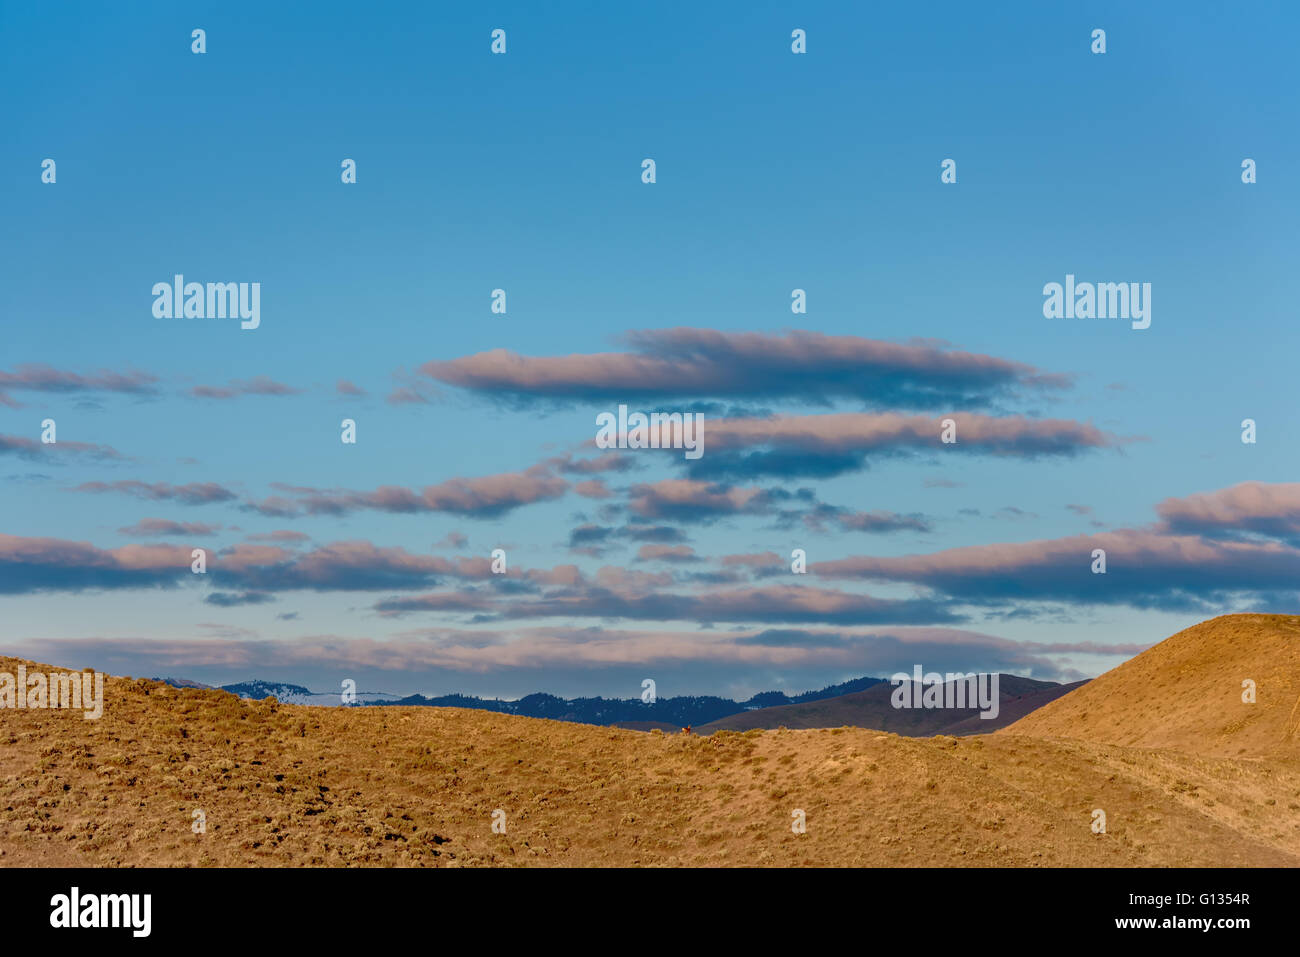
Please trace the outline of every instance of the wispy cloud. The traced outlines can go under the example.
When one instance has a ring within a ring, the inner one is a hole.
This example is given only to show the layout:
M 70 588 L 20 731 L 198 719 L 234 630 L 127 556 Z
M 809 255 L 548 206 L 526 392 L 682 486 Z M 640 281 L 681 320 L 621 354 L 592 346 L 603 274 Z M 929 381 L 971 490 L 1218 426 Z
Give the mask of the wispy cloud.
M 16 407 L 21 405 L 6 394 L 15 391 L 30 391 L 46 393 L 114 393 L 140 396 L 157 394 L 158 377 L 139 371 L 118 372 L 106 371 L 84 374 L 60 370 L 44 364 L 20 364 L 12 371 L 0 370 L 0 403 Z
M 248 380 L 231 380 L 227 386 L 195 386 L 190 391 L 191 397 L 226 400 L 244 396 L 289 396 L 301 394 L 302 390 L 276 381 L 264 376 L 258 376 Z
M 154 518 L 144 518 L 131 525 L 117 529 L 121 534 L 142 537 L 162 537 L 166 536 L 185 537 L 205 536 L 213 534 L 221 529 L 222 525 L 197 522 L 178 522 L 170 520 Z
M 10 454 L 25 459 L 53 464 L 70 456 L 101 460 L 120 460 L 125 457 L 111 446 L 99 444 L 62 440 L 50 443 L 40 442 L 30 438 L 13 435 L 0 434 L 0 455 Z
M 111 482 L 93 481 L 79 484 L 71 491 L 94 494 L 119 493 L 153 501 L 172 501 L 186 505 L 198 505 L 231 501 L 238 497 L 234 491 L 216 483 L 208 482 L 173 485 L 165 482 L 149 483 L 136 480 L 120 480 Z
M 871 458 L 921 453 L 950 456 L 984 455 L 1010 458 L 1071 457 L 1088 451 L 1120 447 L 1137 439 L 1122 438 L 1085 423 L 1056 419 L 1033 419 L 1021 416 L 998 417 L 956 411 L 935 417 L 892 413 L 837 413 L 817 415 L 783 415 L 760 419 L 724 419 L 705 423 L 705 456 L 681 463 L 696 478 L 755 478 L 760 476 L 826 478 L 865 468 Z M 944 419 L 955 422 L 955 443 L 943 443 Z

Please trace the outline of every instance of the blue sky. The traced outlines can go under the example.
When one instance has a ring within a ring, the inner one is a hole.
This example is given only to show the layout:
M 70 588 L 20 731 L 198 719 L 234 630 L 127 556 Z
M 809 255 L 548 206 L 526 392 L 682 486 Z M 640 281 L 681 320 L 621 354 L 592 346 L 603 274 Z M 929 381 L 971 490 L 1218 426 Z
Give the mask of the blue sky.
M 1295 11 L 1280 3 L 1216 7 L 1099 4 L 1082 11 L 1031 4 L 884 9 L 851 4 L 657 5 L 314 5 L 308 13 L 242 4 L 0 8 L 6 134 L 0 164 L 7 322 L 0 362 L 1 645 L 52 663 L 225 682 L 257 675 L 330 688 L 345 676 L 392 691 L 638 695 L 642 677 L 659 677 L 661 694 L 798 690 L 902 668 L 996 668 L 1059 678 L 1096 674 L 1164 636 L 1222 610 L 1291 610 L 1297 430 L 1290 408 L 1297 173 Z M 706 409 L 705 442 L 730 419 L 830 414 L 973 415 L 1074 424 L 1055 451 L 885 444 L 839 475 L 739 474 L 685 492 L 703 500 L 750 488 L 764 494 L 739 514 L 706 508 L 661 520 L 638 487 L 692 479 L 677 457 L 628 449 L 629 469 L 580 475 L 540 464 L 566 454 L 591 460 L 595 415 L 623 402 L 647 410 Z M 582 380 L 604 360 L 582 360 L 558 398 L 504 381 L 463 388 L 470 357 L 506 349 L 526 367 L 548 357 L 660 351 L 676 363 L 700 358 L 671 328 L 761 337 L 767 393 L 727 394 L 745 360 L 711 354 L 696 388 L 646 399 L 647 380 L 594 390 Z M 1014 376 L 965 402 L 899 406 L 884 382 L 843 386 L 846 342 L 909 344 L 908 363 L 956 352 L 1070 381 L 1044 388 Z M 389 486 L 418 490 L 532 470 L 544 496 L 512 507 L 355 508 L 313 515 L 293 487 L 363 493 Z M 151 287 L 178 272 L 195 281 L 260 281 L 262 326 L 153 317 Z M 1152 283 L 1152 325 L 1043 318 L 1041 287 L 1070 273 L 1082 280 Z M 364 553 L 328 549 L 343 541 L 456 563 L 505 547 L 516 578 L 405 567 L 377 588 L 307 575 Z M 996 578 L 1003 545 L 1064 542 L 1081 554 L 1077 589 L 1033 579 L 1061 550 L 1047 543 Z M 809 617 L 791 586 L 927 606 Z M 874 533 L 812 522 L 811 505 L 914 517 L 911 527 Z M 472 606 L 392 614 L 392 602 L 427 595 L 473 595 Z M 676 562 L 639 556 L 644 526 L 693 551 Z M 175 572 L 174 555 L 131 546 L 214 553 L 207 578 Z M 1105 594 L 1088 570 L 1088 536 L 1111 535 Z M 785 564 L 744 579 L 724 557 L 772 552 Z M 210 482 L 228 497 L 199 505 L 159 490 Z M 233 383 L 278 383 L 287 394 L 214 397 Z M 917 559 L 966 547 L 960 574 Z M 251 509 L 273 495 L 299 502 L 294 517 Z M 34 448 L 44 418 L 56 419 L 59 445 Z M 788 574 L 791 549 L 808 550 L 809 575 Z M 144 519 L 206 526 L 161 536 Z M 338 441 L 344 416 L 358 422 L 356 446 Z M 605 482 L 598 499 L 572 489 L 585 477 Z M 791 289 L 807 289 L 808 313 L 791 314 Z M 492 29 L 507 30 L 507 54 L 489 53 Z M 490 313 L 492 289 L 507 290 L 507 315 Z M 792 29 L 807 30 L 808 53 L 790 53 Z M 939 182 L 943 159 L 957 160 L 957 184 Z M 1107 53 L 1090 53 L 1092 29 L 1106 29 Z M 1258 443 L 1240 442 L 1245 417 L 1257 419 Z M 357 183 L 340 183 L 342 159 L 357 161 Z M 1244 157 L 1257 161 L 1258 183 L 1240 182 Z M 207 31 L 207 53 L 190 52 L 192 29 Z M 644 157 L 656 159 L 657 183 L 640 182 Z M 41 183 L 44 158 L 57 161 L 57 183 Z M 610 529 L 597 547 L 573 531 Z M 306 539 L 254 540 L 280 529 Z

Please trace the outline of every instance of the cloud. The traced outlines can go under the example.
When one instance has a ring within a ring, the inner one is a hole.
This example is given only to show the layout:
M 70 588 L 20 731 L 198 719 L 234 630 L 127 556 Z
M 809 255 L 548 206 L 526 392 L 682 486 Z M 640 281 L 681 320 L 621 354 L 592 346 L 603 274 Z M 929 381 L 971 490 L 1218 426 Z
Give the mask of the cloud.
M 723 556 L 720 563 L 724 566 L 738 566 L 756 568 L 783 567 L 785 562 L 781 555 L 772 551 L 758 553 L 735 554 Z
M 924 533 L 932 531 L 932 525 L 929 519 L 919 514 L 901 514 L 885 510 L 856 511 L 820 503 L 802 516 L 805 525 L 814 531 L 824 532 L 828 523 L 834 523 L 841 531 L 883 534 L 906 531 Z
M 561 456 L 548 460 L 546 464 L 555 468 L 562 473 L 588 475 L 609 472 L 625 472 L 640 467 L 633 457 L 611 451 L 588 459 L 576 459 L 569 455 Z
M 694 549 L 685 545 L 658 545 L 648 544 L 640 547 L 637 553 L 636 561 L 659 561 L 673 563 L 693 563 L 701 560 L 695 553 Z
M 527 571 L 511 582 L 503 576 L 491 576 L 492 592 L 458 587 L 456 591 L 393 597 L 375 602 L 374 609 L 384 616 L 453 609 L 482 610 L 481 619 L 579 618 L 691 621 L 701 624 L 762 622 L 856 624 L 898 623 L 905 624 L 945 624 L 963 620 L 945 602 L 926 598 L 894 600 L 801 584 L 776 584 L 694 590 L 682 588 L 671 570 L 649 572 L 618 566 L 604 566 L 591 578 L 571 564 Z M 651 552 L 661 559 L 692 560 L 690 552 Z
M 248 380 L 232 380 L 226 387 L 198 386 L 191 389 L 190 393 L 193 397 L 225 400 L 247 395 L 270 396 L 285 396 L 301 394 L 302 390 L 275 381 L 265 376 L 258 376 Z
M 634 590 L 600 585 L 554 592 L 535 598 L 525 598 L 499 607 L 500 614 L 509 618 L 555 617 L 586 617 L 714 623 L 779 622 L 838 624 L 941 624 L 962 620 L 942 601 L 927 599 L 882 599 L 830 589 L 821 589 L 805 585 L 775 585 L 711 590 L 698 593 L 665 594 L 660 586 L 654 589 Z
M 1300 543 L 1300 483 L 1271 484 L 1250 480 L 1219 491 L 1163 500 L 1155 508 L 1166 528 L 1172 532 L 1234 538 L 1255 535 Z
M 0 455 L 13 454 L 23 459 L 53 462 L 58 457 L 73 454 L 101 460 L 118 460 L 124 457 L 111 446 L 71 441 L 61 441 L 46 443 L 20 436 L 0 434 Z
M 431 403 L 431 399 L 414 388 L 408 387 L 395 387 L 386 398 L 386 403 L 394 405 L 409 405 L 413 404 L 420 405 Z
M 809 331 L 792 331 L 781 335 L 677 328 L 632 332 L 624 338 L 633 351 L 551 357 L 525 357 L 502 348 L 448 361 L 430 361 L 419 368 L 419 374 L 450 385 L 515 401 L 611 401 L 611 397 L 655 399 L 706 396 L 723 398 L 772 400 L 779 397 L 805 403 L 826 404 L 836 399 L 855 399 L 875 408 L 981 407 L 1018 392 L 1062 389 L 1071 383 L 1067 376 L 1045 374 L 1030 366 L 990 356 L 944 349 L 934 344 L 901 344 L 850 336 L 831 336 Z
M 823 578 L 912 584 L 955 600 L 988 606 L 1019 601 L 1060 601 L 1078 605 L 1118 605 L 1208 615 L 1247 610 L 1294 611 L 1300 598 L 1300 483 L 1244 482 L 1226 489 L 1164 500 L 1155 507 L 1160 520 L 1149 527 L 1026 542 L 979 545 L 901 557 L 858 557 L 815 563 L 808 571 Z M 1093 573 L 1094 552 L 1105 551 L 1106 573 Z M 1088 507 L 1069 507 L 1084 518 L 1092 513 Z
M 614 532 L 614 527 L 601 526 L 590 523 L 586 523 L 571 529 L 569 537 L 569 546 L 589 546 L 607 541 Z
M 584 480 L 574 484 L 573 489 L 575 493 L 584 497 L 595 499 L 605 499 L 613 497 L 613 493 L 602 480 Z
M 207 574 L 193 574 L 191 546 L 133 544 L 105 550 L 85 542 L 0 535 L 0 593 L 10 594 L 97 589 L 168 588 L 183 584 L 209 585 L 226 592 L 274 592 L 294 590 L 333 591 L 358 591 L 431 588 L 445 579 L 484 580 L 491 578 L 489 559 L 467 557 L 452 559 L 414 554 L 398 547 L 380 547 L 364 541 L 334 542 L 300 554 L 277 546 L 240 544 L 207 553 Z
M 156 376 L 137 371 L 122 373 L 103 371 L 86 375 L 59 370 L 44 364 L 21 364 L 12 372 L 0 371 L 0 404 L 16 407 L 22 406 L 6 394 L 10 391 L 33 391 L 47 393 L 89 393 L 102 392 L 142 396 L 157 394 L 154 384 L 158 381 Z
M 253 630 L 221 623 L 200 623 L 195 626 L 202 631 L 206 637 L 222 639 L 254 639 L 259 637 L 259 633 Z
M 608 526 L 587 522 L 573 528 L 569 535 L 569 546 L 572 550 L 597 557 L 603 554 L 606 546 L 622 546 L 629 542 L 666 545 L 687 543 L 688 538 L 684 531 L 675 526 L 630 523 L 622 526 Z
M 310 540 L 310 536 L 302 532 L 291 530 L 275 530 L 265 533 L 251 534 L 247 536 L 247 541 L 252 542 L 297 543 L 305 542 Z
M 197 522 L 178 522 L 164 519 L 146 518 L 138 521 L 133 525 L 119 528 L 118 532 L 125 535 L 147 537 L 180 536 L 205 536 L 213 534 L 221 529 L 222 525 Z
M 622 677 L 630 698 L 640 694 L 639 676 L 650 666 L 657 675 L 703 674 L 714 689 L 734 682 L 739 674 L 761 689 L 769 688 L 772 674 L 796 681 L 807 674 L 807 689 L 825 684 L 825 674 L 886 676 L 921 663 L 928 670 L 1030 673 L 1046 680 L 1065 678 L 1051 653 L 1073 653 L 1101 656 L 1129 656 L 1144 647 L 1126 644 L 1050 645 L 1014 642 L 992 635 L 948 627 L 889 626 L 881 628 L 763 627 L 708 633 L 667 628 L 549 627 L 503 629 L 422 628 L 384 640 L 340 635 L 301 635 L 292 640 L 238 639 L 207 636 L 169 640 L 97 637 L 20 641 L 5 646 L 6 653 L 77 667 L 93 667 L 119 674 L 174 674 L 222 682 L 280 672 L 300 679 L 326 660 L 332 669 L 418 676 L 426 691 L 441 693 L 465 689 L 446 684 L 446 674 L 498 676 L 523 673 L 530 690 L 556 690 L 556 673 Z M 636 669 L 625 679 L 620 668 Z
M 147 483 L 135 480 L 121 480 L 107 483 L 97 481 L 82 483 L 72 491 L 98 494 L 114 492 L 154 501 L 173 501 L 187 505 L 198 505 L 224 502 L 238 498 L 234 492 L 216 483 L 189 483 L 177 486 L 163 482 Z
M 708 521 L 725 515 L 752 514 L 766 510 L 774 500 L 772 494 L 759 488 L 745 488 L 688 479 L 668 479 L 657 482 L 633 485 L 629 492 L 629 507 L 639 517 L 653 519 L 696 520 Z
M 336 391 L 338 395 L 348 396 L 361 397 L 367 394 L 363 389 L 346 379 L 338 379 L 336 386 Z
M 258 501 L 250 500 L 243 502 L 240 506 L 241 510 L 254 513 L 273 518 L 294 518 L 301 515 L 301 510 L 297 502 L 285 496 L 270 496 Z
M 686 533 L 682 530 L 674 526 L 662 525 L 649 525 L 630 523 L 620 530 L 621 534 L 634 541 L 661 543 L 673 543 L 684 542 L 688 540 Z
M 691 477 L 700 479 L 753 478 L 761 476 L 827 478 L 862 469 L 872 457 L 922 453 L 962 456 L 972 454 L 1029 459 L 1048 456 L 1069 457 L 1093 450 L 1119 447 L 1134 439 L 1123 439 L 1085 423 L 1053 419 L 1032 419 L 1021 416 L 994 417 L 972 413 L 950 413 L 935 417 L 889 413 L 849 413 L 810 415 L 784 415 L 767 418 L 706 421 L 704 431 L 705 454 L 696 460 L 681 460 Z M 956 442 L 947 445 L 941 441 L 945 418 L 956 423 Z
M 914 584 L 956 601 L 993 605 L 1017 601 L 1061 601 L 1079 605 L 1127 605 L 1138 608 L 1217 614 L 1234 609 L 1234 603 L 1276 600 L 1279 594 L 1300 597 L 1300 551 L 1278 543 L 1217 541 L 1150 530 L 1125 530 L 1057 539 L 972 546 L 901 557 L 856 557 L 811 564 L 808 572 L 823 578 Z M 1106 552 L 1106 574 L 1093 574 L 1094 549 Z
M 493 576 L 487 557 L 442 558 L 356 540 L 335 542 L 307 550 L 243 543 L 209 553 L 207 576 L 192 575 L 189 547 L 138 543 L 111 549 L 61 539 L 0 536 L 0 590 L 7 594 L 198 585 L 216 590 L 204 600 L 226 606 L 264 600 L 254 596 L 294 590 L 426 592 L 378 601 L 374 609 L 386 615 L 423 611 L 475 611 L 484 620 L 551 618 L 689 621 L 701 624 L 945 625 L 963 621 L 965 608 L 983 608 L 990 614 L 1025 615 L 1033 604 L 1108 605 L 1203 614 L 1294 607 L 1300 597 L 1300 550 L 1291 543 L 1295 485 L 1250 484 L 1160 503 L 1161 521 L 1152 526 L 1042 540 L 978 545 L 903 556 L 860 556 L 812 563 L 809 577 L 919 588 L 911 597 L 880 598 L 858 592 L 771 580 L 788 566 L 778 551 L 722 556 L 719 572 L 694 573 L 672 568 L 653 572 L 606 566 L 591 579 L 572 564 L 543 570 L 512 567 L 509 576 Z M 752 511 L 798 493 L 729 488 L 684 479 L 638 486 L 632 498 L 646 512 L 711 517 Z M 587 523 L 572 529 L 571 546 L 595 549 L 636 541 L 636 561 L 684 565 L 696 558 L 695 552 L 654 524 L 618 526 Z M 832 511 L 824 514 L 870 530 L 909 527 L 912 517 L 886 512 Z M 207 501 L 215 494 L 210 489 L 125 483 L 131 494 Z M 132 529 L 153 534 L 191 534 L 202 526 L 147 518 Z M 1219 534 L 1240 519 L 1250 522 L 1253 538 Z M 1173 527 L 1191 521 L 1216 534 L 1198 536 Z M 1093 574 L 1094 552 L 1106 551 L 1106 574 Z M 728 587 L 747 574 L 767 584 Z M 295 538 L 270 534 L 270 541 L 297 544 Z M 286 486 L 293 495 L 313 491 Z M 1264 531 L 1282 540 L 1262 540 Z
M 449 548 L 459 550 L 468 546 L 468 537 L 462 533 L 455 531 L 451 531 L 441 540 L 434 547 Z
M 411 553 L 399 547 L 381 547 L 365 541 L 354 540 L 330 543 L 299 554 L 268 546 L 239 545 L 220 552 L 209 566 L 209 574 L 215 585 L 273 592 L 292 590 L 337 591 L 359 591 L 425 588 L 437 585 L 444 577 L 486 579 L 491 573 L 487 558 L 459 558 L 454 560 Z
M 996 520 L 1019 521 L 1030 519 L 1035 519 L 1039 517 L 1036 513 L 1032 513 L 1015 506 L 1005 506 L 992 513 L 991 517 Z
M 290 486 L 278 483 L 273 487 L 294 497 L 273 497 L 260 503 L 246 503 L 244 507 L 265 514 L 283 517 L 305 512 L 314 515 L 339 515 L 358 510 L 373 510 L 392 513 L 440 512 L 479 517 L 496 517 L 524 505 L 560 498 L 570 489 L 569 482 L 537 466 L 526 471 L 471 478 L 455 478 L 417 491 L 398 486 L 383 486 L 371 491 L 358 491 Z
M 47 591 L 77 591 L 102 588 L 141 588 L 172 587 L 190 575 L 191 550 L 187 547 L 164 545 L 129 545 L 109 550 L 99 549 L 87 543 L 48 538 L 29 538 L 0 534 L 0 594 L 20 594 Z
M 206 603 L 220 607 L 232 607 L 267 603 L 275 601 L 275 597 L 264 592 L 246 591 L 241 593 L 217 592 L 210 593 L 203 599 Z

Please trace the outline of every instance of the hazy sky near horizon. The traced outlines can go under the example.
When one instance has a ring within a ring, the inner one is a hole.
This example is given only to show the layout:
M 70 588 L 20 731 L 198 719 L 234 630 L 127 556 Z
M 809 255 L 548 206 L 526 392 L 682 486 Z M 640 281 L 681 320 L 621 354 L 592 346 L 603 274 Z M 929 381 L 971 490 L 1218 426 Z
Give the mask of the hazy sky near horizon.
M 55 664 L 223 683 L 257 676 L 332 690 L 351 677 L 365 690 L 636 697 L 648 676 L 662 695 L 806 690 L 864 674 L 995 669 L 1063 681 L 1097 674 L 1185 626 L 1226 611 L 1295 611 L 1300 560 L 1300 433 L 1293 410 L 1300 158 L 1294 44 L 1300 13 L 1290 5 L 1092 4 L 1086 13 L 1037 3 L 871 8 L 858 4 L 316 4 L 298 11 L 251 3 L 0 6 L 5 132 L 0 164 L 6 321 L 0 359 L 0 650 Z M 704 413 L 703 452 L 593 448 L 597 414 L 630 410 Z M 1150 328 L 1115 319 L 1045 319 L 1043 287 L 1076 281 L 1150 284 Z M 155 317 L 153 287 L 180 274 L 189 282 L 260 283 L 260 321 Z M 191 573 L 192 548 L 208 550 L 207 574 Z M 940 442 L 943 419 L 957 421 L 957 442 Z M 488 567 L 494 548 L 506 551 L 505 576 Z M 807 552 L 807 574 L 791 572 L 793 550 Z M 1107 574 L 1092 573 L 1094 548 L 1106 550 Z M 1106 30 L 1106 53 L 1091 53 L 1093 29 Z M 356 421 L 356 444 L 339 440 L 345 418 Z M 791 52 L 794 29 L 806 30 L 807 53 Z M 791 312 L 793 289 L 806 290 L 806 313 Z M 56 421 L 57 443 L 42 444 L 43 420 Z

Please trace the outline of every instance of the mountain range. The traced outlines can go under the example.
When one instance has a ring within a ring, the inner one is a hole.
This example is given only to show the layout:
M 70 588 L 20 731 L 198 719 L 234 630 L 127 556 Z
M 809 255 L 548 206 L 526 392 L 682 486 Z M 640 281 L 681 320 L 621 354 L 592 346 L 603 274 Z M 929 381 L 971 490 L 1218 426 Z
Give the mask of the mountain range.
M 722 730 L 746 731 L 751 729 L 861 727 L 915 737 L 926 737 L 939 734 L 958 735 L 988 733 L 1011 724 L 1038 708 L 1083 685 L 1085 681 L 1063 684 L 1006 674 L 999 674 L 999 705 L 995 717 L 981 718 L 979 708 L 894 708 L 892 701 L 897 686 L 884 682 L 858 692 L 805 702 L 788 704 L 735 714 L 704 724 L 696 730 L 703 735 Z
M 909 736 L 988 733 L 1006 726 L 1085 682 L 1064 684 L 1001 673 L 999 677 L 999 706 L 996 718 L 981 719 L 979 709 L 896 709 L 890 701 L 895 687 L 884 678 L 862 677 L 792 696 L 780 691 L 762 692 L 742 701 L 716 696 L 682 696 L 658 698 L 649 704 L 639 699 L 567 698 L 539 692 L 514 700 L 454 694 L 429 697 L 419 694 L 400 696 L 382 692 L 357 692 L 354 706 L 399 706 L 463 708 L 513 715 L 644 731 L 673 731 L 689 726 L 702 735 L 719 730 L 743 731 L 758 728 L 868 727 Z M 252 680 L 220 686 L 221 690 L 252 701 L 273 698 L 283 704 L 343 706 L 340 693 L 320 693 L 296 684 Z M 154 678 L 176 687 L 209 688 L 186 679 Z
M 761 692 L 743 701 L 714 696 L 660 697 L 649 703 L 636 699 L 576 698 L 568 699 L 545 693 L 536 693 L 514 700 L 453 694 L 429 697 L 419 694 L 402 696 L 381 692 L 356 692 L 354 705 L 417 706 L 466 708 L 520 716 L 646 730 L 657 727 L 666 730 L 703 724 L 741 713 L 781 706 L 802 705 L 855 693 L 877 686 L 889 686 L 885 678 L 862 677 L 792 696 L 778 691 Z M 283 704 L 343 706 L 340 692 L 318 693 L 297 684 L 252 680 L 224 685 L 218 689 L 252 701 L 271 697 Z M 175 687 L 212 688 L 187 679 L 153 678 Z

